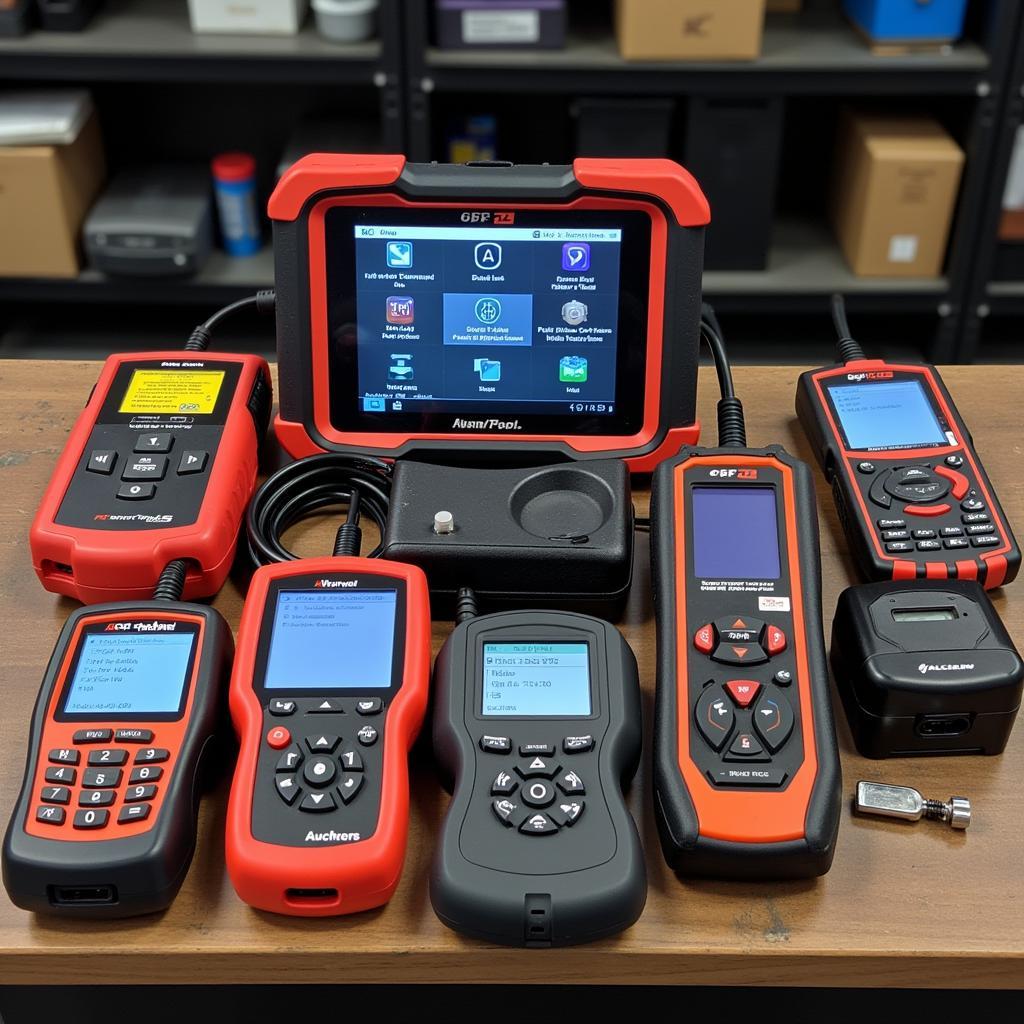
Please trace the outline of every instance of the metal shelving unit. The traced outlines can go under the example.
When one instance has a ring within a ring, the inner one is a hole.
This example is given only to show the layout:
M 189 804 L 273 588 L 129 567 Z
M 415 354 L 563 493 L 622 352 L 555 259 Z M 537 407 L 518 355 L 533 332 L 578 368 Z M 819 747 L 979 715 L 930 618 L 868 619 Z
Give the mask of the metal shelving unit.
M 937 362 L 951 361 L 957 355 L 961 312 L 973 261 L 972 247 L 978 210 L 985 196 L 1002 92 L 1016 37 L 1019 5 L 1003 0 L 990 0 L 978 36 L 938 51 L 877 57 L 834 11 L 809 11 L 797 16 L 768 16 L 761 57 L 751 62 L 651 63 L 626 62 L 618 53 L 610 26 L 573 26 L 564 51 L 439 50 L 430 43 L 430 0 L 410 0 L 406 8 L 408 146 L 413 159 L 435 158 L 433 115 L 440 96 L 539 96 L 607 95 L 704 96 L 779 95 L 794 99 L 815 97 L 949 101 L 971 107 L 963 139 L 968 159 L 944 277 L 932 280 L 859 278 L 850 272 L 826 226 L 780 220 L 765 272 L 707 272 L 704 291 L 720 309 L 771 314 L 796 314 L 820 310 L 823 297 L 834 290 L 847 293 L 852 311 L 871 313 L 919 313 L 933 316 L 935 329 L 926 354 Z

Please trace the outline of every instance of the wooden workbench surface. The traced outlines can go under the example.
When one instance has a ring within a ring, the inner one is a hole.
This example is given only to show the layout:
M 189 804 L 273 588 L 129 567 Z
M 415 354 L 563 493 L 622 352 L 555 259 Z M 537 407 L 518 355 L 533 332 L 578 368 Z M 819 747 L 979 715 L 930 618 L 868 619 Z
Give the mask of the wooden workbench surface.
M 846 801 L 832 871 L 820 880 L 766 884 L 680 881 L 662 862 L 650 802 L 649 746 L 630 798 L 648 852 L 649 896 L 641 921 L 617 939 L 565 950 L 513 951 L 463 939 L 444 928 L 431 911 L 426 889 L 429 861 L 446 799 L 422 753 L 414 764 L 411 835 L 404 876 L 390 906 L 353 917 L 317 920 L 279 917 L 251 910 L 235 896 L 225 872 L 222 852 L 227 780 L 204 801 L 198 852 L 177 901 L 165 915 L 107 923 L 58 920 L 21 912 L 0 891 L 0 983 L 229 983 L 494 982 L 937 987 L 1024 987 L 1024 723 L 1018 727 L 1004 756 L 868 761 L 856 756 L 840 710 L 838 722 Z M 52 644 L 74 603 L 44 592 L 33 575 L 27 540 L 30 521 L 64 440 L 97 374 L 97 364 L 66 362 L 0 361 L 0 692 L 0 822 L 6 823 L 21 779 L 31 709 Z M 1024 368 L 956 367 L 943 371 L 1012 521 L 1024 523 Z M 930 797 L 969 796 L 975 820 L 966 834 L 929 821 L 915 825 L 851 817 L 848 800 L 859 777 L 913 785 Z M 811 457 L 792 412 L 798 367 L 737 369 L 737 389 L 745 403 L 751 444 L 780 442 L 804 460 Z M 639 534 L 634 585 L 623 631 L 637 654 L 644 691 L 645 734 L 649 738 L 653 704 L 655 645 L 646 538 Z M 827 489 L 818 473 L 826 640 L 838 594 L 854 577 Z M 1024 645 L 1024 585 L 1021 581 L 994 599 L 1018 646 Z M 706 368 L 701 376 L 701 420 L 714 424 L 715 374 Z M 236 628 L 243 596 L 230 583 L 214 603 Z M 328 550 L 331 533 L 325 523 L 297 546 L 310 555 Z M 434 623 L 435 651 L 450 627 Z M 646 511 L 646 491 L 636 495 L 638 510 Z

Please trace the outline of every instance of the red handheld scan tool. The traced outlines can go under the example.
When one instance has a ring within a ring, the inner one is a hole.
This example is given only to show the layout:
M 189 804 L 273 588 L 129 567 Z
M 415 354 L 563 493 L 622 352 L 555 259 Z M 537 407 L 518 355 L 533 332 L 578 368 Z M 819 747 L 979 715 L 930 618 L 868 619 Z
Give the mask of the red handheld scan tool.
M 625 458 L 634 471 L 651 471 L 660 459 L 698 438 L 695 404 L 704 225 L 709 222 L 709 205 L 693 177 L 673 161 L 654 159 L 578 159 L 570 166 L 457 165 L 407 164 L 403 156 L 320 155 L 300 159 L 281 179 L 269 203 L 275 239 L 280 411 L 275 427 L 281 443 L 295 457 L 323 451 L 349 451 L 388 457 L 439 449 L 471 461 L 480 452 L 534 453 L 552 459 Z
M 34 567 L 45 589 L 87 602 L 149 599 L 164 567 L 174 559 L 189 559 L 183 595 L 187 600 L 209 596 L 220 590 L 230 568 L 244 511 L 255 487 L 259 446 L 269 418 L 272 392 L 267 362 L 258 356 L 167 351 L 109 356 L 91 395 L 71 432 L 30 529 L 30 544 Z
M 430 656 L 430 613 L 426 578 L 419 568 L 376 559 L 339 557 L 297 560 L 261 567 L 254 574 L 243 612 L 230 691 L 231 715 L 241 743 L 230 795 L 226 836 L 226 861 L 231 880 L 240 898 L 259 909 L 300 916 L 331 916 L 365 910 L 388 902 L 398 882 L 404 861 L 409 811 L 407 755 L 423 721 L 428 695 Z

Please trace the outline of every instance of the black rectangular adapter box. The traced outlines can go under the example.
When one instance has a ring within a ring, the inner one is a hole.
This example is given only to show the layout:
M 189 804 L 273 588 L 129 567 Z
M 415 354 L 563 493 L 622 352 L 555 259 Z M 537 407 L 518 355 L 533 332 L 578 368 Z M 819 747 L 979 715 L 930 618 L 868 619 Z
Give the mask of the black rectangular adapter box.
M 514 607 L 555 608 L 583 612 L 614 621 L 621 615 L 631 585 L 633 550 L 633 517 L 629 473 L 623 461 L 613 459 L 515 468 L 454 467 L 400 459 L 395 466 L 388 519 L 381 557 L 415 564 L 424 570 L 429 580 L 434 617 L 450 617 L 460 587 L 473 588 L 483 611 Z

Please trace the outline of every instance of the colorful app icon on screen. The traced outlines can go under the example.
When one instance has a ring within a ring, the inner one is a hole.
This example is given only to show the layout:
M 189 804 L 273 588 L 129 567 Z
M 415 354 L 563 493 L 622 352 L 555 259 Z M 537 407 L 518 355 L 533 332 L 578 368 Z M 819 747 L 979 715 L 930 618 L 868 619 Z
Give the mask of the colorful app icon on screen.
M 501 362 L 498 360 L 493 360 L 486 358 L 476 358 L 474 361 L 474 372 L 477 372 L 482 382 L 497 382 L 501 380 Z
M 565 243 L 562 247 L 562 269 L 566 271 L 584 272 L 590 269 L 590 245 L 586 243 Z
M 586 357 L 572 355 L 561 357 L 559 364 L 559 381 L 565 383 L 582 383 L 587 382 L 588 362 Z
M 389 296 L 386 301 L 386 317 L 388 324 L 411 325 L 414 321 L 415 303 L 411 296 Z
M 405 241 L 388 241 L 386 250 L 388 267 L 392 268 L 407 269 L 413 267 L 413 246 L 411 242 Z

